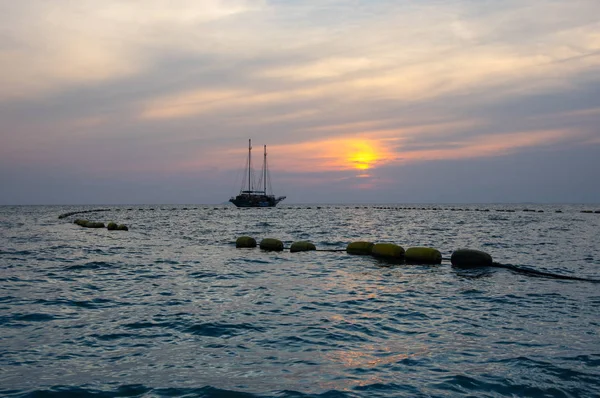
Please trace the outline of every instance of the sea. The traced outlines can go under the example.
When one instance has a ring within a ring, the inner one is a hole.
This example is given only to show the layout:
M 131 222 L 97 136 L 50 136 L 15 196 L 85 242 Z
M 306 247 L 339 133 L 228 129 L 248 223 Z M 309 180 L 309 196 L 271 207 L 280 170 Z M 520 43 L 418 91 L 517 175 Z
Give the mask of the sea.
M 241 209 L 226 205 L 0 206 L 0 396 L 13 397 L 557 397 L 600 397 L 600 283 L 542 277 L 497 267 L 464 269 L 452 267 L 450 257 L 455 249 L 470 248 L 488 252 L 497 263 L 588 279 L 600 280 L 600 211 L 600 205 L 476 204 L 282 205 L 275 208 Z M 405 247 L 424 246 L 436 248 L 444 255 L 441 265 L 409 265 L 345 253 L 346 244 L 354 241 L 389 242 Z M 280 239 L 286 247 L 300 240 L 312 241 L 318 250 L 297 253 L 235 248 L 236 238 L 242 236 Z M 129 231 L 86 228 L 73 224 L 76 218 L 125 224 Z

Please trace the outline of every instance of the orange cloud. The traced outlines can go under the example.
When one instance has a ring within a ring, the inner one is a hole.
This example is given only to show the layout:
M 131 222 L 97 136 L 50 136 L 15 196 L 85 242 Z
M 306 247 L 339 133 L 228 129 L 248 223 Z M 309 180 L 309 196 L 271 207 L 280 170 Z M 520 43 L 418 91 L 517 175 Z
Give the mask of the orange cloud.
M 547 130 L 541 131 L 493 134 L 460 141 L 441 140 L 437 143 L 430 144 L 430 149 L 410 150 L 402 151 L 402 142 L 407 138 L 398 131 L 396 139 L 385 135 L 377 137 L 375 133 L 343 137 L 285 145 L 274 146 L 270 148 L 277 165 L 277 169 L 291 172 L 314 172 L 356 170 L 357 176 L 366 179 L 372 177 L 373 173 L 367 171 L 385 165 L 427 160 L 462 159 L 505 155 L 522 148 L 555 144 L 568 139 L 574 133 L 566 130 Z M 447 148 L 447 144 L 452 144 L 452 148 Z
M 296 100 L 302 100 L 320 98 L 333 95 L 327 92 L 327 87 L 316 87 L 291 90 L 265 91 L 254 90 L 243 88 L 232 90 L 228 89 L 214 90 L 199 89 L 175 93 L 147 101 L 143 104 L 138 116 L 142 119 L 174 119 L 206 114 L 213 112 L 252 108 L 266 108 L 275 104 L 279 104 Z
M 376 169 L 385 165 L 431 160 L 462 159 L 498 156 L 505 155 L 523 148 L 555 144 L 565 141 L 573 136 L 574 132 L 565 130 L 550 130 L 493 134 L 460 140 L 448 140 L 439 131 L 450 124 L 439 124 L 436 130 L 432 125 L 423 126 L 423 130 L 382 130 L 297 143 L 268 146 L 270 169 L 279 172 L 299 174 L 310 173 L 355 171 L 354 177 L 361 180 L 360 184 L 367 187 L 376 176 Z M 242 166 L 247 150 L 242 144 L 240 148 L 206 152 L 198 155 L 192 160 L 183 160 L 172 165 L 169 170 L 191 171 L 211 167 L 226 169 Z M 403 150 L 403 143 L 416 134 L 431 134 L 435 131 L 439 132 L 432 137 L 439 137 L 437 141 L 431 142 L 423 149 L 413 150 L 409 149 Z M 261 149 L 253 151 L 256 169 L 260 166 L 262 151 L 262 143 L 254 142 L 254 147 Z
M 521 148 L 553 144 L 565 140 L 573 134 L 573 132 L 562 130 L 543 130 L 545 131 L 519 132 L 500 134 L 493 134 L 474 138 L 470 141 L 452 141 L 453 147 L 451 148 L 435 149 L 435 144 L 432 144 L 433 149 L 428 149 L 402 152 L 400 156 L 404 162 L 422 160 L 464 159 L 469 158 L 487 157 L 505 155 L 518 149 Z
M 286 159 L 282 164 L 278 164 L 278 169 L 309 172 L 355 170 L 360 171 L 360 175 L 366 175 L 365 171 L 394 160 L 395 155 L 388 147 L 389 138 L 377 139 L 364 136 L 348 136 L 342 137 L 294 144 L 274 146 L 270 149 L 275 155 L 277 159 Z

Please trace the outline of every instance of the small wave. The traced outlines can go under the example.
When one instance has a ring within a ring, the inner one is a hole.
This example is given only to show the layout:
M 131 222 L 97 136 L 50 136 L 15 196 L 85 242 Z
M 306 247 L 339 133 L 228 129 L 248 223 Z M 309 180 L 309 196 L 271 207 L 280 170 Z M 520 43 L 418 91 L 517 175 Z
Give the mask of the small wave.
M 272 262 L 272 261 L 257 259 L 244 259 L 244 263 L 249 263 L 264 264 L 268 264 Z
M 138 338 L 139 336 L 138 334 L 128 333 L 112 333 L 108 334 L 93 334 L 89 336 L 91 337 L 99 340 L 106 341 L 116 340 L 124 338 Z
M 4 303 L 11 302 L 15 300 L 19 300 L 17 297 L 13 296 L 3 296 L 1 297 L 0 298 L 0 303 Z M 0 279 L 0 281 L 4 281 L 6 279 Z
M 56 319 L 56 317 L 50 314 L 40 313 L 34 313 L 30 314 L 18 314 L 13 316 L 14 319 L 17 320 L 33 322 L 42 322 L 51 320 Z
M 309 343 L 310 344 L 328 345 L 333 342 L 341 345 L 349 343 L 367 343 L 371 340 L 369 336 L 363 336 L 363 330 L 358 331 L 354 330 L 342 330 L 332 331 L 320 328 L 310 328 L 312 329 L 308 334 L 309 336 L 318 339 Z M 296 339 L 292 338 L 290 339 L 293 341 Z
M 368 339 L 368 338 L 362 336 L 375 337 L 379 336 L 382 337 L 386 337 L 377 330 L 358 323 L 342 322 L 334 328 L 343 333 L 352 335 L 361 339 L 363 338 Z
M 10 251 L 12 250 L 0 250 L 0 254 L 5 255 L 25 256 L 28 256 L 34 254 L 32 251 L 26 250 Z
M 18 313 L 20 314 L 16 314 L 5 316 L 0 317 L 0 325 L 25 326 L 22 322 L 44 322 L 51 321 L 57 319 L 57 317 L 51 314 L 43 313 L 34 313 L 24 314 Z
M 237 324 L 233 324 L 210 322 L 208 323 L 194 324 L 190 326 L 188 322 L 134 322 L 123 325 L 124 328 L 140 330 L 141 329 L 162 328 L 178 330 L 187 333 L 198 336 L 217 337 L 221 337 L 225 338 L 240 335 L 249 332 L 265 332 L 267 329 L 263 327 L 255 326 L 247 323 Z
M 0 282 L 18 282 L 22 281 L 22 279 L 18 277 L 14 276 L 10 277 L 4 278 L 0 278 Z
M 158 259 L 153 262 L 156 264 L 163 264 L 176 265 L 180 264 L 178 261 L 165 259 Z
M 89 248 L 84 250 L 86 251 L 86 253 L 90 254 L 107 255 L 108 253 L 104 250 L 96 248 L 93 249 Z
M 595 368 L 600 367 L 600 355 L 594 354 L 588 355 L 580 355 L 572 357 L 562 357 L 561 359 L 565 361 L 572 361 L 586 366 L 591 368 Z
M 131 323 L 125 324 L 122 326 L 127 328 L 134 329 L 144 329 L 158 327 L 162 327 L 171 328 L 177 326 L 173 323 L 169 322 L 135 322 Z
M 91 261 L 93 262 L 88 262 L 84 264 L 79 264 L 66 267 L 64 268 L 67 270 L 92 270 L 97 269 L 110 268 L 114 267 L 114 265 L 110 263 L 102 261 Z
M 197 278 L 214 278 L 218 276 L 218 274 L 213 272 L 201 271 L 197 271 L 189 274 L 190 277 Z
M 79 308 L 87 308 L 91 309 L 108 307 L 110 305 L 104 305 L 113 302 L 109 299 L 97 298 L 91 300 L 79 300 L 57 299 L 53 300 L 41 299 L 35 300 L 34 303 L 46 306 L 61 305 L 71 306 Z
M 515 383 L 509 379 L 501 378 L 497 378 L 493 381 L 489 380 L 484 381 L 476 378 L 464 375 L 455 375 L 447 377 L 445 381 L 437 385 L 441 390 L 454 392 L 462 394 L 469 394 L 493 396 L 497 394 L 508 396 L 525 396 L 532 397 L 537 396 L 544 397 L 567 396 L 579 396 L 577 393 L 573 394 L 564 390 L 566 389 L 553 386 L 543 387 L 543 383 L 537 382 L 531 385 L 519 383 Z
M 477 289 L 469 288 L 471 289 L 467 289 L 460 292 L 460 294 L 469 295 L 474 295 L 483 294 L 484 292 L 484 291 Z
M 195 335 L 213 337 L 229 337 L 242 334 L 253 331 L 264 332 L 267 328 L 257 327 L 247 323 L 239 324 L 209 323 L 204 323 L 202 324 L 193 325 L 185 330 L 185 331 Z
M 402 394 L 405 396 L 421 397 L 426 395 L 420 393 L 418 389 L 412 386 L 393 383 L 373 383 L 368 385 L 358 386 L 354 387 L 354 390 L 359 391 L 366 392 L 375 396 L 381 394 L 390 393 L 394 393 L 397 397 L 397 394 Z
M 90 309 L 103 308 L 110 306 L 105 304 L 111 303 L 111 300 L 103 299 L 95 299 L 90 301 L 84 300 L 72 300 L 66 303 L 69 305 L 80 308 L 86 308 Z

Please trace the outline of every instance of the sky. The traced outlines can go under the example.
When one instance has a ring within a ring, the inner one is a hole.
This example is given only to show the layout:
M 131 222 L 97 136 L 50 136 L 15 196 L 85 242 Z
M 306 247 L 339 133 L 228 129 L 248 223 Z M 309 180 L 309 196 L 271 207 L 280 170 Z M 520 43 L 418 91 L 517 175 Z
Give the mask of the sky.
M 217 204 L 240 192 L 249 139 L 253 139 L 253 163 L 260 169 L 262 146 L 266 144 L 273 194 L 288 196 L 284 203 L 600 203 L 600 3 L 596 0 L 369 0 L 163 0 L 77 0 L 0 0 L 0 204 Z

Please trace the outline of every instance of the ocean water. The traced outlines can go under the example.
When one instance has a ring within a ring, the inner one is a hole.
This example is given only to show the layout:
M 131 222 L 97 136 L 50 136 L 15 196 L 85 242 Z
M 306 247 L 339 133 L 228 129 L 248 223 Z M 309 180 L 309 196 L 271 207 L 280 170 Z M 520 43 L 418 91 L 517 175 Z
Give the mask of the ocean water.
M 453 250 L 466 247 L 487 251 L 499 262 L 565 275 L 600 279 L 600 214 L 581 214 L 581 209 L 599 210 L 600 206 L 551 205 L 462 205 L 300 206 L 284 205 L 270 209 L 239 209 L 227 206 L 8 206 L 0 207 L 0 396 L 55 396 L 288 397 L 600 397 L 600 283 L 534 277 L 499 268 L 455 270 L 448 261 Z M 394 242 L 403 246 L 432 246 L 442 251 L 444 262 L 436 266 L 391 264 L 366 256 L 351 256 L 342 251 L 290 253 L 235 248 L 235 239 L 242 235 L 279 238 L 288 246 L 295 240 L 311 240 L 320 249 L 344 249 L 350 241 Z M 71 222 L 76 218 L 128 224 L 129 232 L 81 228 Z M 110 209 L 58 219 L 59 214 L 96 208 Z

